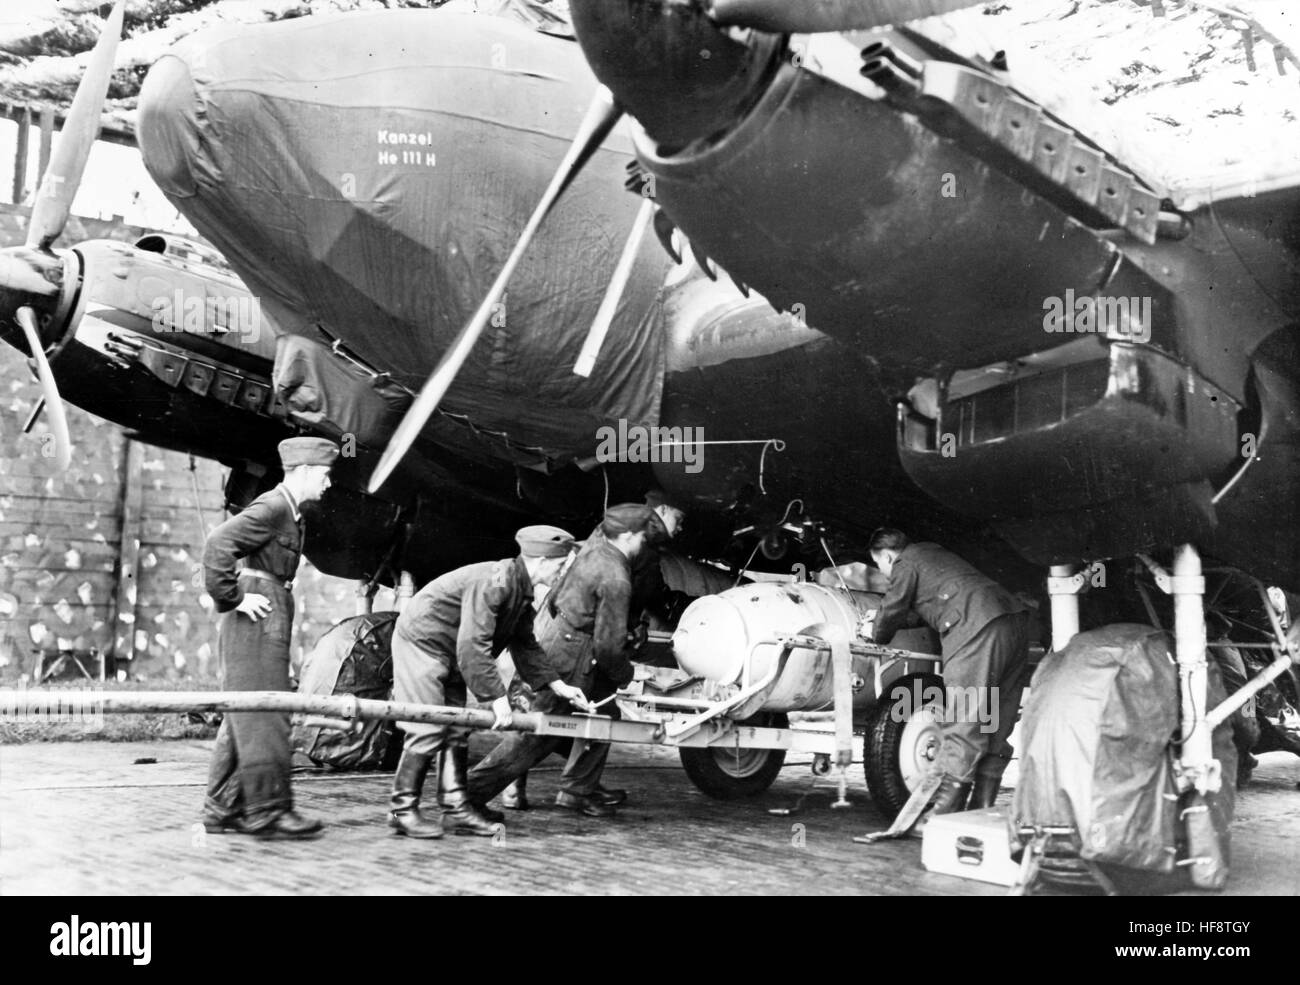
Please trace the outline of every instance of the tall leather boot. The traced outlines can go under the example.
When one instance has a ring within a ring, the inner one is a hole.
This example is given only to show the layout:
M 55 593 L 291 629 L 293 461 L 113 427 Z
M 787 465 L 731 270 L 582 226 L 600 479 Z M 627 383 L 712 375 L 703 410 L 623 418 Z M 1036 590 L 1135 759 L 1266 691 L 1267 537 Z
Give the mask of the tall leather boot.
M 973 785 L 967 781 L 960 781 L 950 775 L 945 773 L 931 801 L 931 806 L 918 820 L 909 833 L 913 837 L 921 837 L 929 820 L 936 815 L 960 812 L 966 809 L 967 800 Z
M 1000 790 L 1002 776 L 1007 766 L 1007 760 L 996 757 L 985 757 L 978 765 L 968 808 L 972 810 L 993 807 Z
M 930 816 L 965 811 L 972 784 L 968 781 L 960 781 L 948 774 L 944 774 L 940 785 L 935 795 L 929 812 Z
M 439 801 L 443 816 L 444 827 L 449 827 L 455 834 L 491 837 L 496 833 L 497 827 L 483 816 L 469 799 L 467 778 L 468 766 L 468 745 L 451 741 L 440 751 L 439 772 Z
M 419 809 L 420 799 L 424 783 L 433 761 L 432 756 L 404 750 L 396 771 L 390 801 L 389 824 L 396 834 L 423 839 L 437 839 L 443 836 L 441 817 L 436 821 L 424 818 Z

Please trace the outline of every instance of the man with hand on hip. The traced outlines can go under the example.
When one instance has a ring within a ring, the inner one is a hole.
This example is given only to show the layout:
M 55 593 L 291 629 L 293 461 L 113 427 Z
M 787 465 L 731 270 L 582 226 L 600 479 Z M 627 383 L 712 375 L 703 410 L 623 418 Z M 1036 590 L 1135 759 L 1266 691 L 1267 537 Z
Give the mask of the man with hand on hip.
M 204 547 L 205 586 L 218 611 L 218 653 L 222 689 L 239 691 L 289 691 L 290 642 L 293 622 L 293 581 L 301 556 L 305 532 L 301 507 L 320 499 L 330 487 L 330 470 L 339 453 L 338 446 L 325 438 L 297 437 L 280 442 L 279 452 L 284 472 L 283 481 L 212 531 Z M 224 716 L 212 755 L 203 820 L 208 833 L 246 833 L 263 838 L 300 839 L 320 836 L 321 822 L 303 817 L 294 810 L 291 785 L 290 715 L 282 712 L 232 712 Z

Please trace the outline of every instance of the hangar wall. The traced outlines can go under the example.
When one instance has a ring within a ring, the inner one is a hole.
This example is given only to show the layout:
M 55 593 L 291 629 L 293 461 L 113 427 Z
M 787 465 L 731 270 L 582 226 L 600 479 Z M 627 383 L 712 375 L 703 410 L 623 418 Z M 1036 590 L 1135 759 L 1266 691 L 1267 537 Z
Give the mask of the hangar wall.
M 60 650 L 111 652 L 117 667 L 135 678 L 216 679 L 215 624 L 211 600 L 202 589 L 201 558 L 204 532 L 223 520 L 223 468 L 215 462 L 195 458 L 192 478 L 190 456 L 133 442 L 117 427 L 70 406 L 67 411 L 75 450 L 72 466 L 63 476 L 52 475 L 51 460 L 41 457 L 38 423 L 31 436 L 20 433 L 40 391 L 20 355 L 8 349 L 0 354 L 0 679 L 32 675 L 43 656 L 47 667 Z M 323 575 L 304 562 L 295 592 L 297 623 L 293 650 L 296 662 L 332 622 L 354 611 L 354 583 Z M 133 483 L 138 497 L 138 513 L 127 507 Z M 98 676 L 98 660 L 81 658 L 88 671 Z M 134 592 L 123 575 L 123 567 L 134 568 Z M 134 552 L 125 532 L 133 528 L 140 545 Z

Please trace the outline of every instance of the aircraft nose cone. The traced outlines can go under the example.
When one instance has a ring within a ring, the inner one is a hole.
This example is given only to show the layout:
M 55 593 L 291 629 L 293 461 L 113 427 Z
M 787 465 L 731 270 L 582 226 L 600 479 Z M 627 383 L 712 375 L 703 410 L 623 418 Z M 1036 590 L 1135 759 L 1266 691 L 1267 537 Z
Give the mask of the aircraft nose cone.
M 613 92 L 620 105 L 661 145 L 660 152 L 670 152 L 725 129 L 751 107 L 765 87 L 764 81 L 782 44 L 779 36 L 753 32 L 742 42 L 712 21 L 696 0 L 571 0 L 570 12 L 582 50 L 597 77 Z
M 146 169 L 164 192 L 174 197 L 192 197 L 202 183 L 215 183 L 219 178 L 219 172 L 211 158 L 207 144 L 201 139 L 200 122 L 202 111 L 201 99 L 189 66 L 182 58 L 170 54 L 162 57 L 149 71 L 140 89 L 138 116 L 138 139 Z

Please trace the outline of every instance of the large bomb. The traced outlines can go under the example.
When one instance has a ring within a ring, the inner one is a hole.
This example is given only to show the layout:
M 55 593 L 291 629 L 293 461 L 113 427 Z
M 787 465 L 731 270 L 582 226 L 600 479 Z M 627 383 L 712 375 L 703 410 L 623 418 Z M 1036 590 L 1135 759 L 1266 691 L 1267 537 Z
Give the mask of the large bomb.
M 783 640 L 798 634 L 828 639 L 839 633 L 848 640 L 861 640 L 859 632 L 865 617 L 879 607 L 881 595 L 802 582 L 786 583 L 764 582 L 737 587 L 695 600 L 684 612 L 672 639 L 675 657 L 683 670 L 717 685 L 720 695 L 755 689 L 752 695 L 728 710 L 729 718 L 746 719 L 759 712 L 804 712 L 830 708 L 832 701 L 832 663 L 829 649 L 795 646 L 782 667 Z M 929 654 L 936 651 L 927 630 L 903 630 L 891 645 Z M 872 688 L 859 688 L 854 699 L 855 706 L 866 706 L 875 699 Z M 861 661 L 855 657 L 855 672 Z

